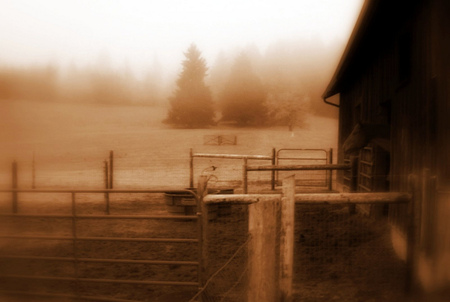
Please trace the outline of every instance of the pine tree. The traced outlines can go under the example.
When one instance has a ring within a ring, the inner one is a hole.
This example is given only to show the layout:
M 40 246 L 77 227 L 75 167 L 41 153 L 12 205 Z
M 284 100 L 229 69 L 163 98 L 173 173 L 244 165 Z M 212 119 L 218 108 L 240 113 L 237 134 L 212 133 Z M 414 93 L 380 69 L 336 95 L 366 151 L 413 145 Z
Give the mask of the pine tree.
M 241 54 L 236 59 L 231 71 L 230 76 L 221 98 L 222 121 L 234 121 L 240 126 L 259 126 L 266 124 L 267 114 L 267 109 L 265 105 L 266 97 L 266 92 L 259 77 L 254 73 L 249 59 L 245 54 Z
M 186 128 L 195 128 L 208 126 L 214 124 L 214 110 L 211 91 L 205 84 L 204 79 L 207 73 L 207 67 L 205 61 L 201 56 L 200 52 L 193 43 L 184 54 L 186 59 L 182 62 L 183 68 L 176 82 L 177 86 L 172 97 L 169 99 L 170 103 L 170 107 L 166 121 L 167 123 Z

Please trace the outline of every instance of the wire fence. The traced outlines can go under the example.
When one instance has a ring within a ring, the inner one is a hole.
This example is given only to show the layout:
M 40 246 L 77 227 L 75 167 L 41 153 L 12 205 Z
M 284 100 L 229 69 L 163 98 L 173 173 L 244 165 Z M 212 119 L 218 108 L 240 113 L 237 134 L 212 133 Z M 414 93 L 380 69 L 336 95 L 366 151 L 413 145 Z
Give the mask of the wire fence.
M 349 206 L 313 205 L 296 205 L 295 230 L 294 282 L 300 285 L 296 295 L 299 301 L 314 297 L 315 301 L 369 301 L 402 301 L 404 297 L 406 270 L 406 265 L 396 255 L 392 247 L 389 227 L 386 220 L 372 218 L 362 214 L 350 214 Z
M 248 276 L 248 250 L 251 237 L 249 236 L 245 243 L 238 247 L 232 256 L 214 273 L 213 273 L 205 283 L 202 289 L 193 297 L 188 302 L 195 302 L 199 301 L 206 302 L 223 302 L 246 301 Z

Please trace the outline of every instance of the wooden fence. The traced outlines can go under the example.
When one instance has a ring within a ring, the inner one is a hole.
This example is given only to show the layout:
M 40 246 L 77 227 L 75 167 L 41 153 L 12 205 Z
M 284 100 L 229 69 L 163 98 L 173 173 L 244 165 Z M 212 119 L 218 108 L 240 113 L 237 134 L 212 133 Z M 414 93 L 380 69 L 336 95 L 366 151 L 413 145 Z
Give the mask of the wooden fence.
M 249 204 L 249 229 L 251 240 L 249 251 L 249 283 L 248 302 L 291 301 L 292 297 L 292 277 L 294 240 L 293 236 L 294 216 L 294 204 L 323 204 L 334 205 L 338 204 L 353 206 L 357 204 L 409 204 L 410 219 L 408 235 L 407 260 L 407 278 L 405 286 L 408 292 L 416 282 L 417 260 L 416 250 L 417 222 L 417 214 L 414 196 L 414 190 L 410 192 L 366 193 L 321 193 L 295 194 L 295 179 L 291 177 L 283 181 L 283 189 L 281 194 L 252 194 L 214 195 L 200 196 L 201 203 L 205 212 L 208 204 Z M 276 216 L 280 216 L 281 231 L 279 237 L 276 229 Z M 278 262 L 276 256 L 278 252 L 280 256 Z M 208 243 L 204 242 L 204 249 Z M 348 169 L 347 165 L 341 168 Z M 204 229 L 208 228 L 204 224 Z M 276 214 L 280 211 L 281 215 Z

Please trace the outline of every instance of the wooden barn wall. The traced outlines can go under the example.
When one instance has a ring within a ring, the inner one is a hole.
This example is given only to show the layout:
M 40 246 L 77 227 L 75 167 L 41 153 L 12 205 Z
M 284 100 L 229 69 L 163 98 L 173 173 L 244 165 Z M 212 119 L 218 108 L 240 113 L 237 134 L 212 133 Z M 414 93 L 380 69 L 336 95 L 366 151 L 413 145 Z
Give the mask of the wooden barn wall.
M 431 12 L 429 7 L 423 7 L 399 26 L 391 28 L 381 43 L 376 46 L 378 50 L 369 52 L 373 55 L 364 61 L 359 73 L 354 75 L 341 92 L 340 125 L 339 137 L 341 146 L 347 136 L 358 121 L 373 123 L 391 123 L 390 191 L 408 191 L 408 174 L 420 175 L 425 167 L 432 169 L 432 174 L 436 172 L 435 152 L 436 148 L 436 106 L 432 91 L 433 81 L 431 66 L 431 59 L 432 55 L 430 38 L 431 28 Z M 400 45 L 405 37 L 410 41 L 410 69 L 406 77 L 400 78 L 399 68 L 403 55 L 402 50 L 406 47 Z M 390 218 L 404 230 L 406 211 L 404 207 L 395 206 L 390 209 Z M 341 151 L 338 160 L 343 161 L 344 156 Z
M 427 168 L 430 176 L 436 176 L 436 187 L 431 190 L 431 195 L 422 190 L 420 194 L 421 207 L 418 274 L 423 286 L 429 289 L 450 285 L 450 84 L 450 1 L 446 0 L 423 1 L 420 9 L 411 14 L 411 18 L 393 26 L 386 34 L 384 41 L 378 45 L 376 51 L 369 51 L 370 56 L 358 61 L 358 72 L 353 71 L 341 88 L 340 99 L 340 115 L 339 148 L 358 121 L 377 123 L 389 122 L 391 130 L 390 159 L 390 191 L 405 191 L 409 190 L 408 175 L 415 175 L 419 181 Z M 396 226 L 393 241 L 400 235 L 404 245 L 407 217 L 406 206 L 389 206 L 389 219 Z M 410 54 L 410 70 L 401 77 L 400 66 L 405 63 L 402 43 L 409 39 L 411 43 Z M 341 147 L 338 157 L 340 162 L 344 161 Z

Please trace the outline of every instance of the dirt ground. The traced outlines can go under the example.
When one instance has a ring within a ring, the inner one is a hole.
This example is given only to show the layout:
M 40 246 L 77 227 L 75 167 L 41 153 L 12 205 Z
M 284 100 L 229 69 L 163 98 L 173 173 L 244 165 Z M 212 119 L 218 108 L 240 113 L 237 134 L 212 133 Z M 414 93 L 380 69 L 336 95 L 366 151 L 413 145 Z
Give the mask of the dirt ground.
M 391 247 L 387 223 L 359 215 L 349 215 L 346 207 L 302 206 L 297 205 L 295 233 L 294 301 L 404 301 L 405 264 L 395 257 Z M 82 263 L 76 267 L 70 262 L 31 261 L 0 259 L 0 269 L 3 274 L 41 274 L 49 276 L 72 276 L 76 274 L 84 278 L 147 280 L 197 281 L 197 270 L 196 266 L 124 264 Z M 188 301 L 198 290 L 194 287 L 182 287 L 109 284 L 84 282 L 76 286 L 70 282 L 50 282 L 13 279 L 13 283 L 3 280 L 0 284 L 1 289 L 15 290 L 24 289 L 54 292 L 64 294 L 71 293 L 76 289 L 84 295 L 105 296 L 140 301 Z M 88 258 L 176 260 L 197 260 L 198 246 L 194 244 L 174 243 L 113 242 L 86 241 L 77 245 L 77 257 Z M 184 238 L 196 238 L 197 226 L 195 221 L 123 220 L 86 220 L 77 227 L 78 236 L 139 237 L 169 236 Z M 230 213 L 210 221 L 208 227 L 208 271 L 210 276 L 224 265 L 239 247 L 243 246 L 247 239 L 248 210 L 246 206 L 233 206 Z M 242 258 L 230 263 L 214 280 L 215 284 L 208 289 L 211 302 L 228 293 L 226 301 L 245 301 L 245 278 L 235 287 L 236 273 L 246 267 L 245 246 Z M 111 199 L 111 214 L 129 214 L 127 215 L 156 213 L 167 214 L 163 195 L 144 195 L 131 198 L 123 195 Z M 40 241 L 30 241 L 20 244 L 15 240 L 2 243 L 2 253 L 10 254 L 64 257 L 71 256 L 73 252 L 72 244 L 61 241 L 44 244 Z M 45 220 L 38 218 L 31 218 L 19 223 L 6 219 L 2 219 L 2 229 L 8 228 L 16 234 L 48 234 L 69 235 L 72 222 L 64 219 Z M 101 199 L 86 198 L 79 204 L 78 213 L 99 214 L 105 209 Z M 66 212 L 70 203 L 61 203 L 60 206 L 50 206 L 46 211 Z M 29 297 L 3 297 L 1 301 L 34 301 Z M 55 300 L 48 299 L 35 301 L 61 301 L 59 297 Z

